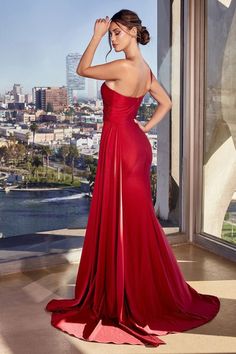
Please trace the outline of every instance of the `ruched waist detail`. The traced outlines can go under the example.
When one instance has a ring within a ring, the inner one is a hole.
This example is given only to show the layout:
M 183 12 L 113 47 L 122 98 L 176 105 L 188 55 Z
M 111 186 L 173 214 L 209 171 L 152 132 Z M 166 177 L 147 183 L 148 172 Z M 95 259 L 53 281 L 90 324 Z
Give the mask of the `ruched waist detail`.
M 135 124 L 134 120 L 122 120 L 118 121 L 107 119 L 108 120 L 104 120 L 103 123 L 106 123 L 118 126 L 120 126 L 134 124 Z
M 124 125 L 135 124 L 134 119 L 135 119 L 135 115 L 134 117 L 131 116 L 125 117 L 121 115 L 117 115 L 111 116 L 113 115 L 108 115 L 104 114 L 103 121 L 104 123 L 108 123 L 118 125 Z

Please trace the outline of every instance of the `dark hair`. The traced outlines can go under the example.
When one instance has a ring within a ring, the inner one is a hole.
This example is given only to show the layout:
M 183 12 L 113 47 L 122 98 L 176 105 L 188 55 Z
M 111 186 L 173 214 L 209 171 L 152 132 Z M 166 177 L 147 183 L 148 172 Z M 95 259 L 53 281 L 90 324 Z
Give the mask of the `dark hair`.
M 133 27 L 137 27 L 137 43 L 139 43 L 143 45 L 146 45 L 150 40 L 150 35 L 146 27 L 142 26 L 142 22 L 139 17 L 136 13 L 130 10 L 126 9 L 123 9 L 113 15 L 110 20 L 116 23 L 120 28 L 119 23 L 120 23 L 130 29 Z M 109 31 L 108 33 L 108 39 L 110 47 L 110 51 L 107 53 L 106 58 L 111 51 L 112 50 L 112 46 Z

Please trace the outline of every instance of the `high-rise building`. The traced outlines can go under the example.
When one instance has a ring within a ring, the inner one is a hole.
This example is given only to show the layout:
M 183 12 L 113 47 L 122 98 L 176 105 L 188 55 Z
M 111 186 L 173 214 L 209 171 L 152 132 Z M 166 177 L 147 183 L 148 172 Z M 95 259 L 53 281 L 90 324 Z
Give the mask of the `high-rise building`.
M 17 102 L 22 102 L 22 88 L 20 84 L 14 84 L 12 92 L 13 92 L 14 97 L 14 101 Z
M 34 87 L 33 90 L 33 99 L 36 109 L 44 109 L 42 110 L 47 111 L 49 110 L 55 112 L 63 110 L 67 105 L 68 104 L 67 99 L 67 92 L 66 87 L 62 86 L 64 87 Z
M 50 87 L 46 89 L 45 103 L 45 107 L 47 111 L 50 110 L 49 106 L 51 107 L 53 112 L 57 112 L 62 110 L 67 107 L 67 91 L 66 87 Z
M 32 89 L 33 103 L 35 104 L 35 108 L 38 109 L 44 109 L 45 107 L 45 90 L 48 88 L 46 87 L 35 87 Z
M 66 56 L 66 71 L 67 87 L 68 99 L 68 103 L 72 105 L 78 102 L 79 94 L 80 90 L 82 93 L 85 89 L 85 78 L 80 76 L 76 73 L 76 71 L 81 55 L 77 53 L 71 53 Z
M 16 94 L 22 94 L 22 88 L 20 84 L 14 84 L 13 89 L 13 93 Z
M 27 104 L 32 103 L 32 94 L 26 94 L 25 97 L 25 101 Z

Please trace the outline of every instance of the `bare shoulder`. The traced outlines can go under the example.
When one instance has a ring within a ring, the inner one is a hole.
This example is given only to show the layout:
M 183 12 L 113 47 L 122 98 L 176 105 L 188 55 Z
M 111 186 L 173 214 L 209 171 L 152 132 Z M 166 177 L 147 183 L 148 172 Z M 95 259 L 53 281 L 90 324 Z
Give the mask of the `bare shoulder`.
M 116 67 L 118 68 L 116 69 L 126 70 L 130 70 L 132 67 L 132 63 L 131 65 L 130 60 L 126 59 L 116 59 L 118 60 L 114 60 L 111 62 L 110 63 Z
M 118 67 L 117 68 L 121 67 L 122 68 L 129 68 L 130 66 L 130 60 L 124 59 L 118 59 L 111 61 L 103 65 Z
M 83 76 L 96 79 L 103 80 L 116 80 L 123 79 L 121 78 L 125 76 L 128 71 L 128 61 L 125 59 L 118 59 L 113 61 L 112 61 L 105 64 L 101 64 L 93 66 L 90 66 L 86 68 L 81 68 L 78 64 L 77 73 L 81 76 Z

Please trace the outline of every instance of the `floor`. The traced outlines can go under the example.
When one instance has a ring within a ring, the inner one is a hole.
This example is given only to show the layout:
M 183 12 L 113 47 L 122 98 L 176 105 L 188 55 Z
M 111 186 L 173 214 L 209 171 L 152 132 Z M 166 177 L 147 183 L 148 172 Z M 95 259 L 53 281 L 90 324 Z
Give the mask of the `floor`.
M 0 238 L 0 277 L 5 275 L 22 272 L 64 264 L 71 263 L 77 263 L 80 258 L 84 240 L 86 229 L 70 229 L 67 228 L 63 229 L 59 229 L 33 233 L 34 234 L 19 235 L 15 237 Z M 179 232 L 178 228 L 174 227 L 162 227 L 171 244 L 182 243 L 186 242 L 187 238 L 186 234 Z
M 44 307 L 50 299 L 60 297 L 73 298 L 74 283 L 78 268 L 78 264 L 66 264 L 40 270 L 2 276 L 0 280 L 0 296 L 1 306 L 0 329 L 0 354 L 7 354 L 96 354 L 110 354 L 115 353 L 119 354 L 170 353 L 187 354 L 200 353 L 217 354 L 236 353 L 236 264 L 194 245 L 183 244 L 172 246 L 172 248 L 187 282 L 200 292 L 216 295 L 221 299 L 221 309 L 217 316 L 210 322 L 198 328 L 181 333 L 169 335 L 162 337 L 167 344 L 154 348 L 137 345 L 126 345 L 104 344 L 84 341 L 71 336 L 51 326 L 50 321 L 50 313 L 45 312 Z

